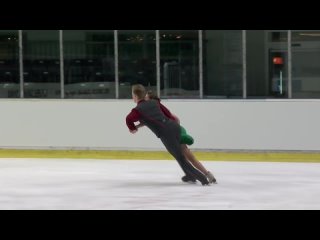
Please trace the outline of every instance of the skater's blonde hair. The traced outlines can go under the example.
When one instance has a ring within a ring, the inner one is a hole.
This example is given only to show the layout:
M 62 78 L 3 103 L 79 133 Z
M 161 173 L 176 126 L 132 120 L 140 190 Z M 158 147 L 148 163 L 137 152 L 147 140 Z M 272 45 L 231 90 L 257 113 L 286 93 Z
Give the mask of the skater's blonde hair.
M 145 98 L 146 92 L 145 87 L 143 85 L 139 84 L 136 84 L 132 86 L 132 93 L 137 96 L 138 99 L 140 100 Z

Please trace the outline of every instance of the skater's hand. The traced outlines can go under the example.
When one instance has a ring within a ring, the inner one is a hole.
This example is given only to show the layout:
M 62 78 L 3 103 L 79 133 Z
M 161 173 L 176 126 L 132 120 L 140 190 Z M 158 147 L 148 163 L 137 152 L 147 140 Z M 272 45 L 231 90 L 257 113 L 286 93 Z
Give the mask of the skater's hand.
M 137 130 L 129 130 L 131 134 L 132 133 L 133 134 L 137 132 Z
M 137 128 L 140 128 L 144 126 L 144 124 L 140 123 L 134 126 Z

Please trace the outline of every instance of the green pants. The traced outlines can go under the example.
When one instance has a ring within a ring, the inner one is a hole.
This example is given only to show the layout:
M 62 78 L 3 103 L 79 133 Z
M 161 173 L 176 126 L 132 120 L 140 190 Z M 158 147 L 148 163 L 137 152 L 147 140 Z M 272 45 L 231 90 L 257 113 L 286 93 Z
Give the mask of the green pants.
M 194 142 L 194 140 L 192 136 L 188 135 L 185 128 L 181 126 L 179 127 L 181 128 L 180 143 L 183 144 L 192 145 Z

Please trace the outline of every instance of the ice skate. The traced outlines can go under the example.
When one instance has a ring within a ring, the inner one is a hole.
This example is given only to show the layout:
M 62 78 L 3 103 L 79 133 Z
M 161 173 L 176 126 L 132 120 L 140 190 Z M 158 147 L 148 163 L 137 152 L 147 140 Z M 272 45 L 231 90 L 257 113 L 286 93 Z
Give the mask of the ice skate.
M 208 172 L 206 175 L 206 176 L 208 179 L 210 183 L 212 183 L 216 184 L 217 182 L 215 178 L 211 172 Z

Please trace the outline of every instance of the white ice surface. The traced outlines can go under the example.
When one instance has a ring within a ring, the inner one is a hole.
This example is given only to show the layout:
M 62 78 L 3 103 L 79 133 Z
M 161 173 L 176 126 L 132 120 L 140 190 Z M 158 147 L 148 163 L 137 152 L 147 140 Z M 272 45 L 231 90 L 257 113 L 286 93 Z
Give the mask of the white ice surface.
M 180 179 L 183 174 L 176 161 L 121 160 L 104 160 L 44 159 L 0 159 L 0 209 L 139 209 L 198 209 L 202 210 L 213 209 L 320 209 L 320 164 L 314 163 L 277 163 L 245 162 L 202 162 L 206 167 L 213 172 L 218 180 L 218 184 L 207 186 L 183 183 Z

